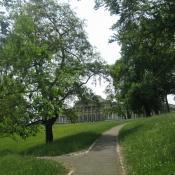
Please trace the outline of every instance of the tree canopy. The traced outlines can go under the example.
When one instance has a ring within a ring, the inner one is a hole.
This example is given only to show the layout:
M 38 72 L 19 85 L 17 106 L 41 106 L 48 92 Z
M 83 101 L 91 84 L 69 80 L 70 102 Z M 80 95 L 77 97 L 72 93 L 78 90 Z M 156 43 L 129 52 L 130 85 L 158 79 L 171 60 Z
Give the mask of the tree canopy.
M 29 134 L 35 133 L 38 123 L 45 125 L 47 143 L 52 142 L 53 138 L 52 127 L 58 116 L 63 115 L 65 110 L 67 109 L 68 101 L 81 93 L 85 90 L 84 86 L 89 80 L 92 77 L 104 73 L 104 68 L 103 63 L 98 55 L 88 41 L 87 38 L 83 23 L 70 8 L 68 4 L 59 4 L 52 0 L 39 0 L 20 4 L 19 9 L 15 8 L 10 12 L 9 19 L 10 19 L 8 32 L 7 33 L 5 39 L 1 45 L 0 64 L 0 75 L 1 73 L 0 92 L 0 130 L 4 133 L 17 133 L 25 137 Z
M 118 41 L 121 46 L 121 59 L 112 66 L 111 70 L 111 74 L 114 80 L 114 85 L 116 90 L 117 98 L 127 109 L 136 114 L 144 114 L 148 116 L 154 113 L 159 113 L 164 102 L 166 102 L 168 106 L 167 99 L 167 94 L 175 94 L 175 32 L 174 28 L 175 24 L 175 0 L 156 0 L 158 1 L 150 0 L 121 0 L 123 1 L 115 0 L 96 0 L 96 8 L 104 6 L 114 15 L 118 15 L 119 19 L 112 27 L 112 29 L 117 32 L 113 35 L 112 41 Z

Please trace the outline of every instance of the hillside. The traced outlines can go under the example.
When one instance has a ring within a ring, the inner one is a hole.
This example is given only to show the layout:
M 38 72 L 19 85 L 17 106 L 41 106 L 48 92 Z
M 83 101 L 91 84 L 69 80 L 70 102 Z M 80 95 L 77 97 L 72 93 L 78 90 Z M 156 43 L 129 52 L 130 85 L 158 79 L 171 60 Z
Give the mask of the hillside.
M 129 122 L 122 130 L 120 134 L 120 142 L 124 158 L 124 162 L 127 166 L 126 170 L 127 170 L 128 175 L 175 175 L 175 113 L 169 113 L 171 114 L 166 114 L 145 119 L 140 119 L 133 121 Z

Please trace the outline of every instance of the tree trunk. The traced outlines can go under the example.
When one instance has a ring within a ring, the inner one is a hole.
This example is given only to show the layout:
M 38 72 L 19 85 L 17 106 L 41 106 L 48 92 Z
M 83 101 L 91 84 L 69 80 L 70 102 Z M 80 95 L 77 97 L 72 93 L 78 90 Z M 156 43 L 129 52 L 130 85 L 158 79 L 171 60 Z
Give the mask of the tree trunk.
M 53 132 L 52 127 L 55 122 L 57 118 L 58 117 L 54 117 L 54 118 L 49 119 L 44 122 L 45 128 L 45 138 L 46 144 L 52 143 L 53 141 Z
M 132 114 L 127 110 L 127 119 L 131 119 Z
M 47 122 L 45 125 L 45 138 L 46 144 L 48 144 L 52 142 L 53 142 L 53 136 L 52 125 L 54 125 L 50 122 Z
M 151 112 L 148 106 L 145 105 L 145 107 L 144 105 L 146 117 L 150 117 L 151 116 Z
M 156 109 L 154 111 L 156 115 L 159 115 L 159 111 L 160 110 Z

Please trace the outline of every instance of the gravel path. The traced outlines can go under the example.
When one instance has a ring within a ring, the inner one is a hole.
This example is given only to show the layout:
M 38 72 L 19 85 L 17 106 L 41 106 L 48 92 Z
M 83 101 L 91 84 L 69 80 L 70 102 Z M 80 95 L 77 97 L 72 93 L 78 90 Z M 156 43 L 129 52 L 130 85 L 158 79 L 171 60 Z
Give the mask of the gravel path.
M 90 150 L 84 154 L 82 153 L 70 155 L 61 156 L 53 157 L 48 158 L 62 163 L 67 167 L 71 168 L 73 171 L 72 175 L 122 175 L 122 169 L 120 163 L 119 157 L 116 150 L 117 144 L 117 138 L 119 131 L 122 127 L 122 125 L 115 127 L 103 133 L 101 137 L 98 139 Z

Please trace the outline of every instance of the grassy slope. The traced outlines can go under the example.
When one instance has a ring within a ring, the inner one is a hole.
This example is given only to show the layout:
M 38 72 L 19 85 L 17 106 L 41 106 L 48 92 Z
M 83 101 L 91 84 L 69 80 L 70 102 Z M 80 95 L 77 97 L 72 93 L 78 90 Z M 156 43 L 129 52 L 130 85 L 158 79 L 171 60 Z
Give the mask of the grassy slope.
M 123 152 L 127 167 L 128 175 L 175 175 L 175 113 L 169 113 L 171 114 L 162 115 L 158 117 L 152 117 L 148 119 L 142 119 L 131 122 L 125 126 L 122 130 L 120 134 L 120 142 L 123 148 Z
M 35 137 L 31 137 L 25 140 L 18 138 L 15 140 L 11 138 L 0 138 L 0 175 L 41 175 L 64 175 L 68 172 L 59 164 L 48 160 L 43 160 L 37 159 L 33 157 L 28 156 L 24 156 L 24 154 L 27 155 L 42 156 L 49 155 L 53 156 L 80 150 L 86 148 L 98 137 L 99 137 L 102 132 L 120 123 L 114 121 L 112 122 L 106 122 L 84 123 L 78 124 L 56 125 L 54 127 L 54 137 L 55 139 L 53 144 L 47 145 L 44 144 L 44 133 L 43 129 Z

